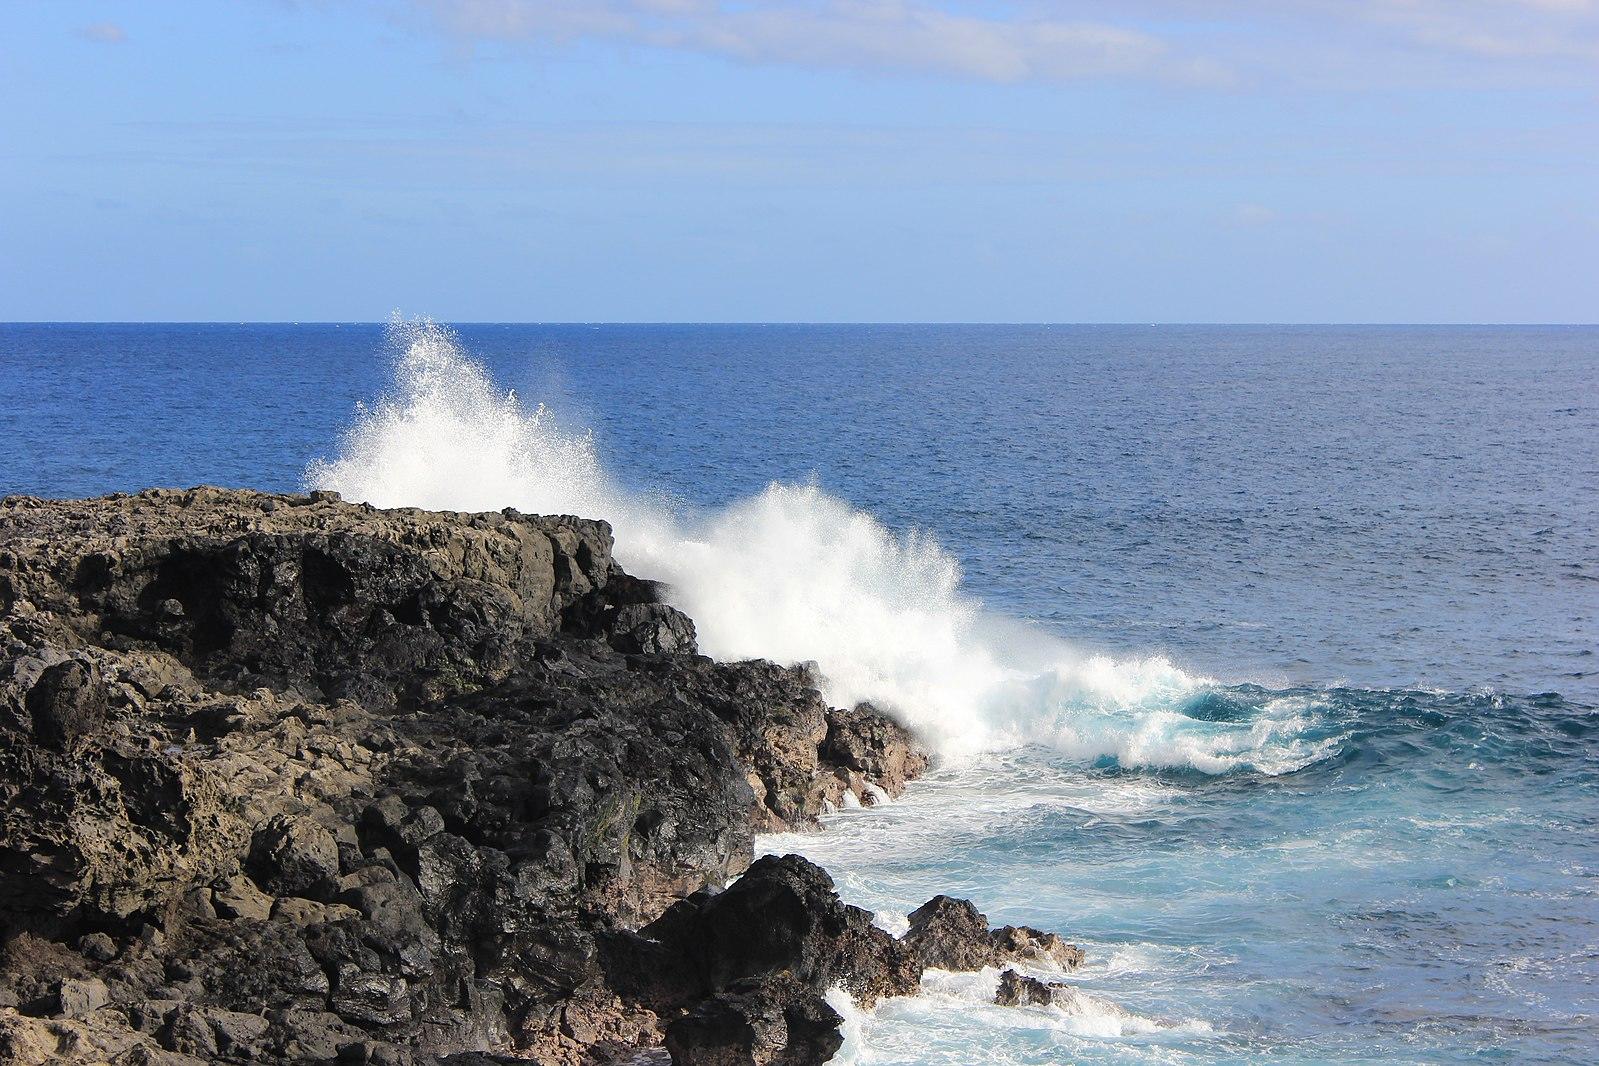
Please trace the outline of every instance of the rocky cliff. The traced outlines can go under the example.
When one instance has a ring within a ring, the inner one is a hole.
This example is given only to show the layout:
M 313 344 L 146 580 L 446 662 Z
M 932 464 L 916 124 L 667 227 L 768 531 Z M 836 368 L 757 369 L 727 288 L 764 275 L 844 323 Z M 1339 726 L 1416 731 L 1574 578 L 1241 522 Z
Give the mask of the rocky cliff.
M 805 669 L 760 662 L 716 663 L 695 653 L 693 623 L 614 562 L 606 524 L 572 517 L 379 511 L 320 492 L 308 497 L 196 488 L 81 501 L 0 500 L 0 1062 L 200 1062 L 621 1062 L 662 1046 L 676 1063 L 822 1063 L 838 1048 L 838 1018 L 820 994 L 838 984 L 862 1000 L 914 992 L 923 967 L 975 967 L 1019 958 L 1075 966 L 1075 948 L 1036 930 L 991 930 L 970 905 L 940 897 L 918 912 L 906 937 L 894 939 L 838 899 L 825 872 L 794 856 L 751 863 L 754 832 L 804 825 L 849 794 L 868 804 L 878 788 L 895 795 L 927 765 L 910 735 L 872 708 L 828 708 Z

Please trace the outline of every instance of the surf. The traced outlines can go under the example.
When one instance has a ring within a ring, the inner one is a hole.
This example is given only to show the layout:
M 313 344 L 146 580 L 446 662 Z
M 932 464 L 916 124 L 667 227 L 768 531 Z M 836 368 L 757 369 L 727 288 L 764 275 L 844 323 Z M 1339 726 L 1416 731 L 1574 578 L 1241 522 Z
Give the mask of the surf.
M 303 483 L 377 506 L 463 511 L 516 510 L 607 518 L 614 529 L 616 557 L 629 571 L 666 582 L 669 600 L 695 620 L 702 652 L 716 658 L 816 663 L 826 699 L 840 706 L 871 700 L 901 717 L 945 763 L 1038 744 L 1084 760 L 1111 759 L 1125 767 L 1182 767 L 1213 775 L 1243 769 L 1272 774 L 1290 772 L 1319 756 L 1299 742 L 1304 716 L 1270 711 L 1248 721 L 1213 721 L 1184 711 L 1212 683 L 1159 656 L 1119 659 L 1083 650 L 1036 627 L 989 610 L 963 586 L 960 563 L 925 529 L 895 530 L 815 483 L 770 483 L 763 491 L 714 510 L 673 504 L 643 488 L 622 485 L 607 471 L 592 431 L 565 423 L 552 408 L 502 389 L 447 328 L 426 320 L 390 324 L 394 379 L 383 397 L 358 408 L 334 455 L 309 464 Z

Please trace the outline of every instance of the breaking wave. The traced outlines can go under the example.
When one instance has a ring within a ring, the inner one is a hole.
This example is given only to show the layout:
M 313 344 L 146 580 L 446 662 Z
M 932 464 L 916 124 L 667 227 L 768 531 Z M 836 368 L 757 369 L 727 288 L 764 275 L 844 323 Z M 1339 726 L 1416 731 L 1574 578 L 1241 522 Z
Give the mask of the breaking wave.
M 388 395 L 360 408 L 335 457 L 312 462 L 305 483 L 381 507 L 410 506 L 460 511 L 517 510 L 605 517 L 614 527 L 617 557 L 630 571 L 667 582 L 670 600 L 696 620 L 702 652 L 717 657 L 818 663 L 827 699 L 842 706 L 869 699 L 894 711 L 946 760 L 1038 743 L 1086 760 L 1112 758 L 1124 766 L 1177 766 L 1214 774 L 1235 769 L 1288 773 L 1319 756 L 1296 740 L 1301 719 L 1291 713 L 1220 722 L 1184 712 L 1207 684 L 1160 657 L 1120 660 L 1083 652 L 1034 628 L 991 612 L 962 587 L 960 565 L 929 533 L 896 531 L 814 484 L 770 484 L 763 492 L 713 512 L 674 507 L 618 483 L 603 467 L 589 433 L 562 425 L 549 407 L 528 405 L 496 385 L 486 368 L 469 358 L 449 331 L 430 322 L 394 324 L 395 379 Z
M 1001 1050 L 1005 1043 L 1048 1047 L 1056 1051 L 1047 1061 L 1074 1061 L 1094 1054 L 1108 1041 L 1150 1045 L 1209 1037 L 1214 1031 L 1210 1024 L 1196 1019 L 1169 1022 L 1143 1017 L 1073 983 L 1060 1005 L 1007 1007 L 994 1003 L 1001 971 L 990 968 L 974 973 L 925 972 L 920 996 L 882 1000 L 874 1009 L 863 1009 L 843 989 L 831 989 L 825 998 L 843 1020 L 840 1030 L 844 1043 L 831 1062 L 833 1066 L 859 1066 L 879 1060 L 971 1063 L 973 1046 L 985 1049 L 980 1055 L 985 1062 L 1006 1063 L 1019 1061 Z M 931 1033 L 943 1037 L 941 1049 L 932 1053 L 925 1038 Z

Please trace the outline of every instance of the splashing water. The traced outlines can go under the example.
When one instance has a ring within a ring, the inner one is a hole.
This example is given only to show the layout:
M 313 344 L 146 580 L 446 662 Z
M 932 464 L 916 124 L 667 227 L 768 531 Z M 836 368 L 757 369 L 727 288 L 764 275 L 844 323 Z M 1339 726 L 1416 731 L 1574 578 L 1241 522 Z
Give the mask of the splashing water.
M 430 322 L 393 324 L 390 336 L 399 353 L 392 392 L 371 407 L 361 406 L 336 458 L 311 463 L 305 483 L 376 505 L 486 512 L 510 506 L 532 513 L 569 513 L 608 518 L 615 532 L 617 556 L 630 571 L 666 581 L 671 601 L 695 619 L 703 652 L 716 657 L 818 663 L 827 699 L 842 706 L 869 699 L 894 710 L 946 760 L 1035 742 L 1087 759 L 1110 757 L 1125 766 L 1185 766 L 1210 774 L 1245 767 L 1273 774 L 1295 769 L 1318 756 L 1296 743 L 1293 715 L 1248 722 L 1207 721 L 1184 714 L 1185 703 L 1205 685 L 1161 657 L 1124 661 L 1082 653 L 1059 640 L 987 611 L 961 587 L 960 566 L 933 538 L 916 530 L 901 535 L 814 485 L 773 484 L 757 495 L 706 515 L 683 513 L 617 484 L 603 469 L 590 434 L 567 431 L 543 404 L 530 409 L 494 384 L 485 368 L 466 356 L 451 333 Z

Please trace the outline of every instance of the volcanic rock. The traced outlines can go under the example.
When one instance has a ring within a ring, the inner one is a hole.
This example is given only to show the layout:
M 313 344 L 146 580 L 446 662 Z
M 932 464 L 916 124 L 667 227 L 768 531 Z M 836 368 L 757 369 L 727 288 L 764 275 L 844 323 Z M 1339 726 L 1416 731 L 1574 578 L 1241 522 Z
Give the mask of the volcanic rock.
M 894 937 L 873 924 L 867 911 L 840 902 L 830 876 L 818 866 L 797 855 L 765 856 L 757 860 L 734 885 L 720 894 L 688 898 L 644 931 L 689 961 L 700 994 L 725 990 L 738 983 L 786 972 L 812 987 L 824 989 L 837 985 L 868 1006 L 884 996 L 914 994 L 922 971 Z
M 941 895 L 933 898 L 909 916 L 909 928 L 902 939 L 919 967 L 959 971 L 975 970 L 1017 961 L 1051 964 L 1064 969 L 1074 969 L 1084 958 L 1081 949 L 1056 935 L 1027 927 L 1006 926 L 991 931 L 985 917 L 968 901 Z
M 1043 981 L 1007 968 L 1001 975 L 996 995 L 995 1003 L 1004 1006 L 1047 1005 L 1054 1002 L 1054 987 Z
M 829 716 L 828 733 L 821 746 L 821 756 L 840 766 L 864 775 L 893 798 L 899 796 L 908 782 L 920 776 L 928 767 L 928 756 L 903 727 L 869 703 L 861 703 L 854 710 L 833 712 Z
M 843 1042 L 838 1030 L 842 1019 L 811 986 L 786 973 L 765 978 L 737 982 L 702 1002 L 668 1029 L 664 1041 L 675 1066 L 814 1066 L 830 1061 Z
M 261 884 L 275 894 L 317 898 L 325 894 L 335 885 L 340 874 L 339 850 L 333 834 L 318 822 L 303 816 L 277 815 L 252 836 L 248 864 L 252 873 Z
M 917 938 L 897 941 L 839 899 L 826 872 L 795 856 L 752 861 L 755 831 L 802 827 L 845 799 L 896 793 L 927 764 L 909 733 L 873 707 L 829 708 L 810 669 L 762 662 L 716 663 L 695 653 L 693 623 L 663 600 L 663 589 L 618 568 L 605 523 L 569 517 L 375 510 L 322 492 L 303 497 L 200 488 L 78 501 L 0 500 L 0 1061 L 488 1063 L 505 1054 L 556 1065 L 616 1059 L 665 1043 L 682 1062 L 823 1062 L 837 1048 L 836 1017 L 820 996 L 836 983 L 864 1002 L 915 991 L 921 968 L 1020 948 L 971 923 L 923 921 Z M 1059 952 L 1025 930 L 1016 943 Z

